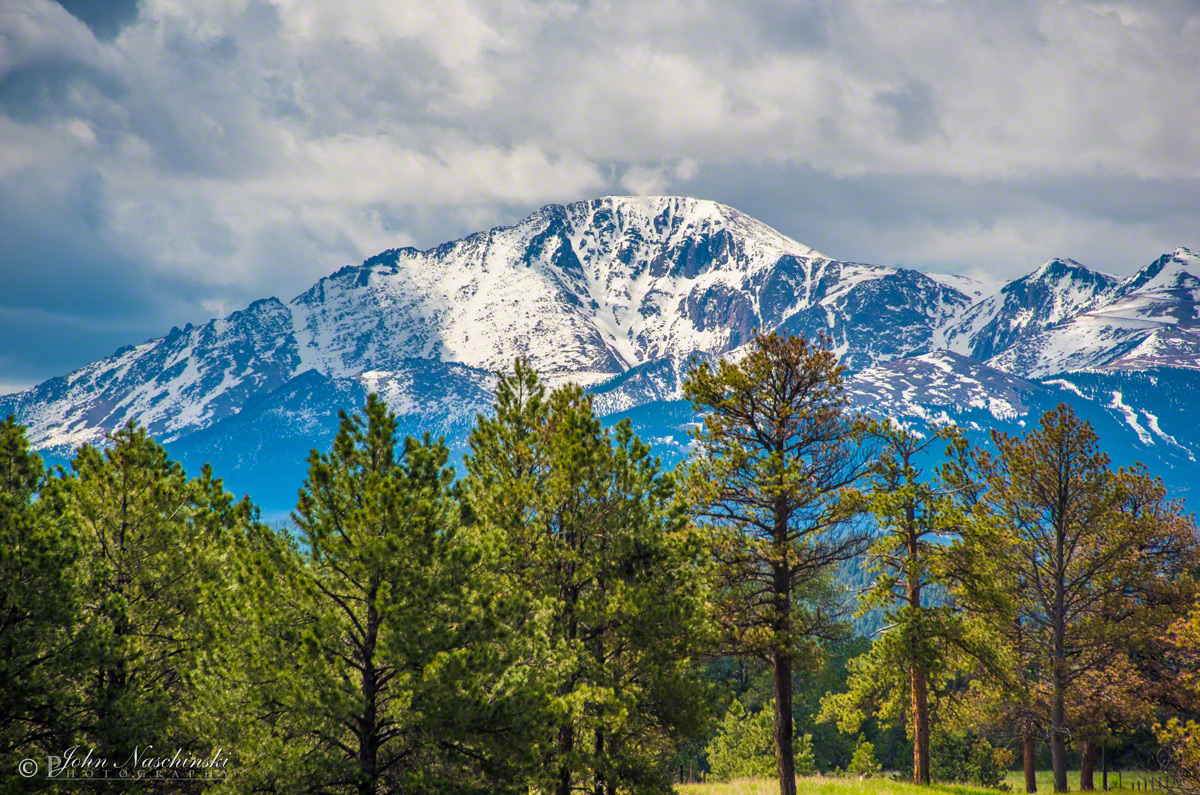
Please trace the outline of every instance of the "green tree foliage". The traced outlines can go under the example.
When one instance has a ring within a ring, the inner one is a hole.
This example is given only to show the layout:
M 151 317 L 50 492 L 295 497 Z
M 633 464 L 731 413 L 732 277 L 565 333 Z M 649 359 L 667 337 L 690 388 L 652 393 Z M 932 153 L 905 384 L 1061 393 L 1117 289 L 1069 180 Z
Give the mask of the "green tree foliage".
M 81 616 L 83 594 L 78 563 L 83 553 L 77 534 L 61 522 L 57 504 L 46 492 L 47 476 L 39 457 L 29 451 L 25 429 L 10 416 L 0 424 L 0 775 L 15 792 L 23 782 L 14 775 L 19 759 L 61 752 L 69 744 L 81 702 L 73 686 L 83 669 L 82 662 L 86 655 L 77 640 L 76 629 Z
M 872 643 L 867 637 L 854 636 L 832 643 L 830 653 L 819 670 L 812 675 L 799 675 L 794 678 L 794 712 L 797 733 L 810 733 L 813 739 L 814 758 L 819 770 L 829 771 L 846 766 L 853 750 L 854 737 L 841 733 L 835 725 L 818 719 L 823 700 L 831 694 L 845 690 L 849 674 L 847 668 L 850 663 L 870 650 Z M 881 757 L 881 762 L 889 761 Z
M 1027 700 L 1046 700 L 1055 790 L 1066 791 L 1066 744 L 1071 733 L 1067 705 L 1079 696 L 1081 683 L 1088 673 L 1105 667 L 1124 651 L 1129 634 L 1140 632 L 1155 610 L 1160 584 L 1178 581 L 1195 560 L 1195 528 L 1176 503 L 1167 500 L 1162 484 L 1139 466 L 1113 472 L 1089 424 L 1076 418 L 1069 407 L 1062 405 L 1043 416 L 1038 428 L 1019 438 L 994 433 L 998 456 L 980 456 L 988 487 L 982 503 L 1001 531 L 990 536 L 981 557 L 991 557 L 1008 576 L 1008 587 L 1014 598 L 1011 616 L 996 614 L 999 620 L 1020 633 L 1040 660 L 1034 660 L 1030 671 L 1037 676 Z
M 293 517 L 303 536 L 299 560 L 287 548 L 263 549 L 291 573 L 281 589 L 290 601 L 282 614 L 263 608 L 268 626 L 290 613 L 294 623 L 269 650 L 279 674 L 260 668 L 252 672 L 265 700 L 259 710 L 276 710 L 285 764 L 271 772 L 266 785 L 315 792 L 521 791 L 530 745 L 521 734 L 520 720 L 543 700 L 512 659 L 526 651 L 514 638 L 513 606 L 495 587 L 489 540 L 464 525 L 444 443 L 407 439 L 397 455 L 396 418 L 376 395 L 370 395 L 363 416 L 342 415 L 339 431 L 328 454 L 315 452 Z
M 485 527 L 498 530 L 504 542 L 506 586 L 549 607 L 545 627 L 553 652 L 540 675 L 554 697 L 558 716 L 537 743 L 543 751 L 541 787 L 564 794 L 586 785 L 599 792 L 663 790 L 668 786 L 665 763 L 682 739 L 696 735 L 703 726 L 705 697 L 692 657 L 707 628 L 703 547 L 674 497 L 674 483 L 624 421 L 610 434 L 593 414 L 591 398 L 573 385 L 547 393 L 534 372 L 520 361 L 512 374 L 502 375 L 496 391 L 496 417 L 481 418 L 471 436 L 467 484 L 470 507 Z
M 254 521 L 248 525 L 242 543 L 225 555 L 224 586 L 215 602 L 216 636 L 190 677 L 193 687 L 206 695 L 194 712 L 194 721 L 204 735 L 218 740 L 230 759 L 228 780 L 219 792 L 307 791 L 310 781 L 323 782 L 322 758 L 310 732 L 315 723 L 300 707 L 309 684 L 300 680 L 296 673 L 310 651 L 300 640 L 316 611 L 305 585 L 305 560 L 287 527 L 272 528 Z
M 991 788 L 1000 788 L 1012 759 L 1012 753 L 1003 748 L 994 748 L 986 738 L 968 731 L 939 731 L 936 735 L 932 759 L 932 778 L 939 783 L 960 783 Z
M 717 780 L 774 776 L 776 769 L 774 746 L 774 705 L 768 702 L 757 713 L 748 713 L 741 703 L 735 700 L 730 706 L 717 728 L 716 734 L 708 746 L 707 753 L 712 777 Z M 811 734 L 797 734 L 793 746 L 797 775 L 813 775 L 816 771 Z
M 879 528 L 866 556 L 866 569 L 876 575 L 859 602 L 859 614 L 876 609 L 884 610 L 886 625 L 866 656 L 852 662 L 847 691 L 825 699 L 822 717 L 837 720 L 843 731 L 854 732 L 869 714 L 891 723 L 909 726 L 913 739 L 912 779 L 917 784 L 930 784 L 931 702 L 936 691 L 951 683 L 962 670 L 962 656 L 993 662 L 986 636 L 950 600 L 955 544 L 968 526 L 961 497 L 968 445 L 955 428 L 932 429 L 922 436 L 887 421 L 870 423 L 868 433 L 882 448 L 870 479 L 869 508 Z M 924 471 L 925 461 L 943 446 L 953 462 L 941 475 Z M 972 576 L 983 579 L 988 573 L 979 569 Z
M 874 745 L 859 734 L 858 740 L 846 772 L 863 777 L 871 777 L 879 775 L 882 771 L 882 766 L 875 756 Z
M 254 514 L 248 501 L 234 502 L 208 468 L 192 480 L 142 428 L 131 423 L 109 437 L 106 451 L 84 445 L 71 463 L 73 474 L 56 482 L 52 499 L 73 534 L 82 540 L 86 558 L 81 587 L 86 595 L 75 641 L 87 649 L 87 671 L 81 681 L 82 711 L 79 727 L 86 742 L 100 756 L 125 760 L 136 747 L 175 748 L 203 755 L 213 750 L 213 739 L 201 736 L 192 718 L 196 703 L 205 696 L 189 683 L 191 674 L 215 641 L 220 595 L 225 588 L 223 563 Z
M 728 651 L 757 657 L 773 666 L 777 771 L 782 795 L 794 795 L 792 673 L 795 667 L 813 667 L 821 643 L 839 635 L 838 606 L 832 582 L 835 566 L 860 551 L 864 539 L 849 526 L 862 505 L 852 488 L 867 469 L 865 450 L 858 444 L 855 421 L 846 411 L 841 368 L 823 339 L 812 345 L 804 338 L 756 335 L 742 360 L 695 367 L 686 379 L 685 394 L 705 419 L 695 436 L 699 449 L 688 472 L 689 501 L 715 542 L 721 588 L 717 597 Z
M 59 753 L 70 744 L 122 761 L 136 748 L 232 756 L 232 775 L 212 792 L 400 793 L 417 792 L 666 793 L 681 753 L 708 760 L 715 778 L 775 775 L 786 794 L 800 775 L 839 765 L 864 776 L 913 761 L 914 779 L 997 786 L 1011 756 L 993 743 L 1019 738 L 1032 777 L 1037 736 L 1050 739 L 1057 790 L 1065 787 L 1066 739 L 1079 746 L 1086 789 L 1097 750 L 1155 719 L 1185 788 L 1196 783 L 1197 644 L 1194 568 L 1198 562 L 1195 525 L 1140 466 L 1113 472 L 1090 427 L 1061 406 L 1022 438 L 994 434 L 995 454 L 970 449 L 953 429 L 924 436 L 847 415 L 836 359 L 821 342 L 760 335 L 742 359 L 692 371 L 685 392 L 705 418 L 682 491 L 625 422 L 606 430 L 579 386 L 548 390 L 524 362 L 499 380 L 494 415 L 478 419 L 463 481 L 456 482 L 443 441 L 398 439 L 396 417 L 372 394 L 361 416 L 343 416 L 331 450 L 312 453 L 291 528 L 267 528 L 248 500 L 235 501 L 207 466 L 193 479 L 134 423 L 77 453 L 69 471 L 46 472 L 13 417 L 0 424 L 0 756 L 2 791 L 23 792 L 45 783 L 11 777 L 18 759 Z M 845 637 L 837 567 L 862 550 L 870 586 L 858 606 L 887 620 L 878 640 Z M 209 782 L 106 783 L 106 791 L 209 792 Z M 733 695 L 732 705 L 709 735 L 711 708 Z M 869 511 L 877 531 L 867 550 L 861 512 Z

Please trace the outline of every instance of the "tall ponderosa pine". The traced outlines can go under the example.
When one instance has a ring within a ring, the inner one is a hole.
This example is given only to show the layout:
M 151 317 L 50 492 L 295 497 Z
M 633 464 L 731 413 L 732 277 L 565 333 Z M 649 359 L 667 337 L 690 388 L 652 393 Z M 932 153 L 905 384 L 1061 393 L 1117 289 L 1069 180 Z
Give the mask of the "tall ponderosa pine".
M 989 599 L 980 603 L 968 597 L 964 606 L 989 629 L 1007 661 L 1007 671 L 979 672 L 973 683 L 975 692 L 974 707 L 979 725 L 991 727 L 1020 743 L 1026 793 L 1037 792 L 1037 743 L 1046 733 L 1049 722 L 1049 709 L 1041 687 L 1043 665 L 1046 659 L 1040 641 L 1030 625 L 1021 619 L 1018 596 L 1024 591 L 1020 577 L 1001 568 L 996 580 L 1008 593 L 1009 598 Z M 996 563 L 1005 560 L 995 555 L 995 544 L 985 543 L 976 546 L 964 556 L 966 574 L 974 570 L 993 571 Z M 979 524 L 988 524 L 988 519 L 982 519 Z
M 530 745 L 519 729 L 520 717 L 539 703 L 536 687 L 509 658 L 526 654 L 523 646 L 510 644 L 504 619 L 512 612 L 496 589 L 486 541 L 464 528 L 445 443 L 407 439 L 397 456 L 397 420 L 377 395 L 371 394 L 363 417 L 342 415 L 340 428 L 329 454 L 312 453 L 308 476 L 293 515 L 308 555 L 295 589 L 302 600 L 296 609 L 304 625 L 300 649 L 291 653 L 296 668 L 274 685 L 283 708 L 294 715 L 312 750 L 301 773 L 301 787 L 310 791 L 397 792 L 420 791 L 524 791 L 522 760 Z
M 310 651 L 299 643 L 303 631 L 311 624 L 314 611 L 303 584 L 304 559 L 292 534 L 283 526 L 272 528 L 252 520 L 223 557 L 222 587 L 214 592 L 211 606 L 216 617 L 213 641 L 188 679 L 204 696 L 192 714 L 196 729 L 222 747 L 231 775 L 223 791 L 246 792 L 305 791 L 312 780 L 324 781 L 320 775 L 308 775 L 311 767 L 323 771 L 308 730 L 319 722 L 297 707 L 306 701 L 295 696 L 312 688 L 295 674 Z
M 663 788 L 666 754 L 701 727 L 704 699 L 690 659 L 705 628 L 703 550 L 674 499 L 674 483 L 623 421 L 611 436 L 593 414 L 591 398 L 573 385 L 548 394 L 528 365 L 518 360 L 514 373 L 501 376 L 496 392 L 496 417 L 480 419 L 471 437 L 467 482 L 470 504 L 482 524 L 500 530 L 505 542 L 507 584 L 548 606 L 546 630 L 554 651 L 541 676 L 554 692 L 559 717 L 541 741 L 545 749 L 541 787 L 565 795 L 586 786 L 598 793 Z
M 73 660 L 79 669 L 70 680 L 79 700 L 74 725 L 76 737 L 99 757 L 124 762 L 136 751 L 174 749 L 204 757 L 224 743 L 204 733 L 195 719 L 197 705 L 207 697 L 190 678 L 216 640 L 218 595 L 225 589 L 223 561 L 253 513 L 248 501 L 236 503 L 206 466 L 199 477 L 191 479 L 142 428 L 131 422 L 106 438 L 107 450 L 84 445 L 71 462 L 71 473 L 59 470 L 38 501 L 54 518 L 64 536 L 77 539 L 82 556 L 78 567 L 79 611 L 71 627 Z M 206 785 L 202 782 L 138 781 L 145 790 L 197 791 Z
M 74 686 L 82 672 L 87 653 L 77 635 L 82 605 L 80 574 L 81 546 L 71 527 L 60 521 L 55 500 L 46 492 L 47 475 L 40 458 L 29 450 L 24 428 L 10 416 L 0 424 L 0 684 L 0 770 L 16 787 L 16 767 L 19 759 L 60 753 L 69 745 L 80 702 Z
M 100 755 L 125 760 L 135 746 L 175 747 L 204 752 L 209 748 L 186 721 L 191 701 L 201 696 L 188 685 L 188 673 L 214 640 L 214 591 L 224 588 L 222 562 L 234 536 L 251 517 L 249 502 L 234 503 L 206 466 L 199 478 L 191 479 L 142 428 L 131 423 L 108 437 L 109 448 L 82 447 L 71 464 L 73 475 L 60 482 L 65 515 L 85 543 L 87 562 L 85 614 L 82 627 L 94 649 L 93 672 L 85 679 L 85 733 Z
M 999 519 L 1005 530 L 991 553 L 1020 588 L 1018 608 L 1021 628 L 1046 655 L 1039 669 L 1049 703 L 1049 729 L 1055 791 L 1067 792 L 1066 744 L 1072 729 L 1068 722 L 1068 704 L 1078 693 L 1082 677 L 1111 663 L 1123 652 L 1125 637 L 1144 621 L 1156 598 L 1156 583 L 1174 580 L 1195 560 L 1195 528 L 1177 504 L 1167 501 L 1162 484 L 1139 467 L 1112 472 L 1089 423 L 1079 420 L 1068 406 L 1062 405 L 1042 417 L 1039 427 L 1021 438 L 993 433 L 999 455 L 982 459 L 988 486 L 984 499 L 990 512 Z
M 931 690 L 963 669 L 961 662 L 973 659 L 996 665 L 983 635 L 951 602 L 953 546 L 968 527 L 962 503 L 964 466 L 950 466 L 952 484 L 925 470 L 925 461 L 945 447 L 952 462 L 964 463 L 969 460 L 967 442 L 954 427 L 932 429 L 922 437 L 891 422 L 872 422 L 867 435 L 882 447 L 870 481 L 869 507 L 878 525 L 877 535 L 866 555 L 866 567 L 878 575 L 860 600 L 860 610 L 884 609 L 887 626 L 867 654 L 850 663 L 849 691 L 826 698 L 823 710 L 825 718 L 837 718 L 843 731 L 854 732 L 869 713 L 909 726 L 913 741 L 912 781 L 918 784 L 930 784 Z M 975 578 L 987 577 L 986 572 L 975 571 Z
M 829 583 L 834 566 L 863 550 L 865 535 L 850 526 L 863 505 L 852 488 L 869 468 L 853 418 L 847 414 L 840 366 L 822 338 L 815 345 L 800 337 L 756 336 L 742 360 L 694 368 L 685 383 L 685 395 L 703 415 L 703 428 L 694 434 L 700 448 L 688 474 L 689 496 L 701 520 L 716 537 L 721 593 L 719 599 L 729 652 L 759 657 L 773 667 L 777 769 L 782 795 L 795 794 L 791 674 L 815 640 L 831 637 L 835 610 Z

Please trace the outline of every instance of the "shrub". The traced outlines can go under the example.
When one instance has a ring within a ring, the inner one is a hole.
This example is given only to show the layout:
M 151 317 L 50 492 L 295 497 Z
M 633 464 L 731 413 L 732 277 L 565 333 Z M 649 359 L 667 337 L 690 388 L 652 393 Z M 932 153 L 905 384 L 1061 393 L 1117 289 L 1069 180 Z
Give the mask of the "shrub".
M 1008 767 L 1012 761 L 1012 753 L 1006 748 L 995 748 L 984 738 L 965 731 L 940 733 L 935 737 L 931 754 L 931 778 L 940 783 L 962 783 L 1000 789 Z
M 850 761 L 847 771 L 852 774 L 856 774 L 862 777 L 871 777 L 879 775 L 882 771 L 882 766 L 875 756 L 873 743 L 866 741 L 863 735 L 859 735 L 857 744 Z
M 707 752 L 712 778 L 722 780 L 750 777 L 772 777 L 776 775 L 773 730 L 774 703 L 770 702 L 755 714 L 748 713 L 739 701 L 735 701 L 726 713 L 720 724 L 716 735 L 708 745 Z M 816 771 L 810 734 L 793 737 L 796 771 L 797 775 L 813 775 Z

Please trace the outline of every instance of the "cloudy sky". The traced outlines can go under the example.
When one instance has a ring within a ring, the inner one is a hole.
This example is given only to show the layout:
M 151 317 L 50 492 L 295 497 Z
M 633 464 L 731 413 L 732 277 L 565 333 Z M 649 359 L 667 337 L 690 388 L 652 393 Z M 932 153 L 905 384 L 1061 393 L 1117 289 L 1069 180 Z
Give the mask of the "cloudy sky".
M 1200 247 L 1200 1 L 1108 3 L 901 0 L 549 2 L 346 0 L 5 0 L 0 5 L 0 392 L 28 385 L 188 322 L 199 322 L 270 294 L 288 300 L 323 274 L 392 246 L 433 244 L 522 217 L 542 205 L 614 193 L 688 194 L 732 204 L 832 257 L 1002 278 L 1026 273 L 1051 256 L 1071 256 L 1093 267 L 1125 275 L 1179 245 Z

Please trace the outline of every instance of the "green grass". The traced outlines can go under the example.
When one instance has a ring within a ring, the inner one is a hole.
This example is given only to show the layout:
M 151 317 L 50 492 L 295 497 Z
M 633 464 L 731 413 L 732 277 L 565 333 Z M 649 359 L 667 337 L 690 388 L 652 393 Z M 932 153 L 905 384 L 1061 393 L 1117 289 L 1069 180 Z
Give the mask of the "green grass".
M 935 785 L 927 788 L 885 779 L 872 779 L 860 781 L 856 778 L 831 778 L 816 776 L 797 778 L 797 795 L 932 795 L 936 793 L 940 795 L 995 795 L 995 791 L 963 786 Z M 778 782 L 768 779 L 742 779 L 729 782 L 701 784 L 681 785 L 676 790 L 683 795 L 772 795 L 778 792 Z
M 958 785 L 933 785 L 929 787 L 919 787 L 906 782 L 899 782 L 888 779 L 873 779 L 860 781 L 856 778 L 831 778 L 815 776 L 797 778 L 797 795 L 996 795 L 997 791 Z M 742 779 L 729 782 L 678 785 L 677 790 L 681 795 L 773 795 L 778 792 L 778 784 L 772 779 Z M 1156 778 L 1157 774 L 1123 771 L 1121 777 L 1122 789 L 1117 789 L 1118 775 L 1110 770 L 1109 779 L 1110 792 L 1133 793 L 1135 782 Z M 1008 774 L 1006 781 L 1015 795 L 1024 795 L 1024 773 L 1016 771 Z M 1039 771 L 1037 777 L 1039 795 L 1053 793 L 1051 771 Z M 1068 772 L 1069 789 L 1074 792 L 1079 790 L 1079 770 Z M 1096 771 L 1095 782 L 1098 789 L 1102 783 L 1101 773 Z
M 1134 792 L 1136 783 L 1161 778 L 1161 774 L 1136 771 L 1122 771 L 1119 778 L 1116 772 L 1109 770 L 1109 791 Z M 1038 793 L 1053 793 L 1053 775 L 1051 770 L 1037 771 L 1037 781 Z M 1011 771 L 1007 774 L 1006 781 L 1015 793 L 1024 794 L 1024 775 L 1022 771 Z M 1078 769 L 1068 770 L 1068 789 L 1073 792 L 1079 790 L 1080 774 Z M 1094 783 L 1098 793 L 1102 785 L 1102 773 L 1098 768 L 1094 774 Z M 1118 780 L 1123 786 L 1118 790 Z

